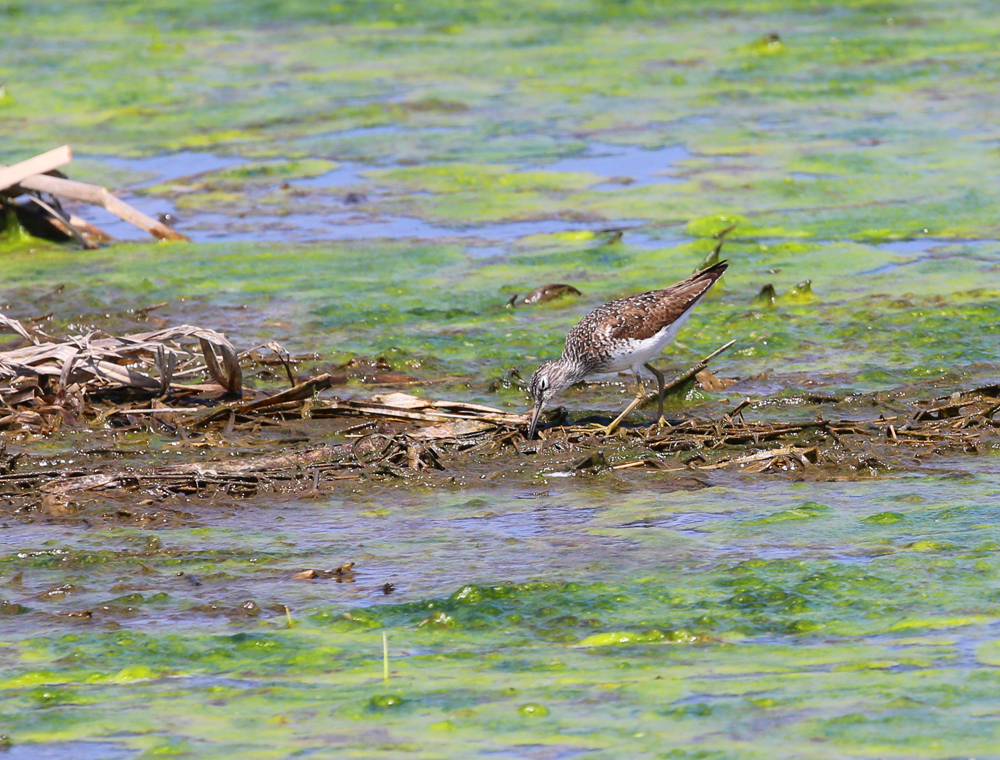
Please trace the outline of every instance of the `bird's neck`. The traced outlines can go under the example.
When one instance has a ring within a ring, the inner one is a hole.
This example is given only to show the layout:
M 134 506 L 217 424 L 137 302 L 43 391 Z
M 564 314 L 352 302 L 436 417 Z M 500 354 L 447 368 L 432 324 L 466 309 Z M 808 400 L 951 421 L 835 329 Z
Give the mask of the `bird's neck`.
M 564 387 L 568 387 L 584 380 L 588 375 L 592 373 L 592 369 L 588 364 L 577 357 L 564 354 L 558 361 L 560 375 L 563 381 L 560 385 Z

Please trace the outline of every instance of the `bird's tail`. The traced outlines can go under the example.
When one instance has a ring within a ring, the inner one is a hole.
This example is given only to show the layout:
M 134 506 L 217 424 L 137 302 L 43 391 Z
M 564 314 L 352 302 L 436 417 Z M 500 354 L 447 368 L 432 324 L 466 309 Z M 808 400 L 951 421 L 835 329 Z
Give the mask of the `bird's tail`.
M 689 293 L 693 300 L 696 300 L 706 293 L 722 276 L 728 268 L 728 262 L 725 260 L 698 271 L 687 278 L 668 288 L 679 293 Z
M 700 270 L 686 280 L 693 283 L 704 280 L 709 280 L 712 285 L 720 278 L 727 269 L 729 265 L 727 260 L 723 260 L 713 265 Z

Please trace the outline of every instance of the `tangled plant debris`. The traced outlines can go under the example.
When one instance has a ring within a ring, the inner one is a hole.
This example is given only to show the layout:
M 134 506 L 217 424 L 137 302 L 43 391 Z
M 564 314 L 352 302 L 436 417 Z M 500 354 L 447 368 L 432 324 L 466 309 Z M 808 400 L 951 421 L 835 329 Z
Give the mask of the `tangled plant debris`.
M 97 410 L 88 402 L 99 400 L 111 394 L 127 391 L 138 397 L 169 396 L 176 398 L 207 393 L 241 395 L 243 391 L 242 375 L 237 354 L 231 343 L 219 332 L 187 325 L 120 337 L 103 337 L 93 334 L 75 336 L 56 342 L 40 331 L 31 331 L 18 321 L 0 314 L 0 324 L 33 344 L 0 353 L 0 398 L 13 414 L 0 420 L 0 428 L 26 425 L 53 427 L 53 418 L 75 424 L 80 416 Z M 207 373 L 215 383 L 193 385 L 176 382 L 182 377 Z M 200 355 L 181 346 L 194 341 L 199 343 Z
M 223 455 L 162 465 L 145 461 L 83 467 L 41 464 L 42 457 L 0 452 L 0 494 L 11 511 L 30 519 L 36 514 L 50 519 L 75 516 L 87 501 L 114 495 L 162 499 L 172 494 L 223 494 L 240 498 L 264 491 L 317 491 L 326 481 L 426 478 L 497 477 L 530 464 L 539 477 L 655 471 L 667 478 L 705 478 L 718 469 L 748 474 L 786 474 L 818 480 L 867 478 L 885 471 L 929 467 L 934 456 L 970 454 L 999 447 L 1000 386 L 990 385 L 925 402 L 895 402 L 873 416 L 879 400 L 811 398 L 812 407 L 834 403 L 851 412 L 843 419 L 746 420 L 744 415 L 756 406 L 748 397 L 727 413 L 711 419 L 678 419 L 666 427 L 638 425 L 606 437 L 584 421 L 545 428 L 536 442 L 525 439 L 526 416 L 479 404 L 427 399 L 399 392 L 343 399 L 318 396 L 334 384 L 327 372 L 297 383 L 280 344 L 265 345 L 286 367 L 291 388 L 269 392 L 244 387 L 241 364 L 260 360 L 256 351 L 239 353 L 220 332 L 185 325 L 126 336 L 79 335 L 60 341 L 0 314 L 0 323 L 29 345 L 0 352 L 0 398 L 7 412 L 0 420 L 7 437 L 49 435 L 65 426 L 86 436 L 88 428 L 111 429 L 113 436 L 153 430 Z M 729 384 L 706 371 L 707 363 L 731 346 L 731 341 L 679 376 L 666 387 L 676 394 L 699 380 L 702 388 L 715 391 Z M 279 450 L 272 449 L 260 431 L 294 427 L 301 436 L 281 439 Z M 236 438 L 256 443 L 232 458 Z M 566 414 L 557 410 L 550 424 Z

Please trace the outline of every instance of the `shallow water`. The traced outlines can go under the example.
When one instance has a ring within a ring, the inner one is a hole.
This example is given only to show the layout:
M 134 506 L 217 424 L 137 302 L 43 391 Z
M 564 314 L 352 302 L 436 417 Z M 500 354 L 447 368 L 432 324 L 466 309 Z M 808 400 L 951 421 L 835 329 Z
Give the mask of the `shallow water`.
M 21 745 L 15 745 L 5 751 L 5 760 L 128 760 L 137 756 L 139 752 L 120 745 L 106 742 L 52 742 L 50 743 L 32 743 Z
M 588 223 L 560 221 L 556 219 L 459 226 L 432 225 L 416 217 L 400 217 L 365 211 L 366 192 L 379 193 L 378 185 L 371 186 L 365 174 L 377 167 L 350 161 L 340 163 L 335 169 L 315 176 L 290 180 L 290 187 L 342 192 L 344 199 L 358 185 L 359 192 L 342 206 L 359 205 L 351 214 L 331 208 L 325 213 L 284 213 L 277 217 L 258 212 L 236 216 L 207 213 L 192 208 L 180 213 L 168 197 L 127 194 L 127 201 L 153 218 L 167 213 L 178 220 L 171 224 L 196 242 L 231 241 L 287 241 L 348 240 L 372 238 L 399 239 L 422 239 L 471 237 L 490 242 L 512 240 L 532 235 L 581 230 L 640 226 L 643 220 L 606 220 Z M 559 172 L 589 172 L 609 178 L 620 177 L 622 182 L 594 184 L 595 189 L 615 189 L 623 186 L 678 181 L 665 174 L 674 162 L 691 156 L 681 145 L 655 149 L 592 143 L 584 154 L 541 165 L 547 170 Z M 184 178 L 193 178 L 246 163 L 246 159 L 206 152 L 183 151 L 140 158 L 99 157 L 91 159 L 143 179 L 126 185 L 121 189 L 132 192 Z M 105 210 L 82 204 L 73 206 L 74 212 L 119 240 L 140 239 L 144 233 Z M 353 137 L 400 132 L 395 126 L 356 129 L 320 137 Z
M 548 171 L 589 172 L 609 178 L 615 177 L 626 178 L 627 182 L 618 184 L 641 185 L 680 181 L 668 174 L 675 163 L 692 155 L 683 145 L 673 145 L 655 149 L 649 149 L 637 146 L 614 145 L 596 142 L 589 144 L 583 155 L 565 158 L 543 165 Z M 611 183 L 602 183 L 595 186 L 596 189 L 610 189 L 617 186 Z
M 447 493 L 379 488 L 303 500 L 218 506 L 187 504 L 190 526 L 150 531 L 120 528 L 47 544 L 36 526 L 19 532 L 20 553 L 3 559 L 4 577 L 23 572 L 19 596 L 32 609 L 2 623 L 7 638 L 30 623 L 49 632 L 0 649 L 9 677 L 3 686 L 31 711 L 10 713 L 10 728 L 26 740 L 68 730 L 99 736 L 110 710 L 137 731 L 128 743 L 154 753 L 171 748 L 283 758 L 292 747 L 315 752 L 361 749 L 376 726 L 390 728 L 396 753 L 426 748 L 453 757 L 472 742 L 480 752 L 517 755 L 528 744 L 603 757 L 655 757 L 665 744 L 683 752 L 758 752 L 796 758 L 821 739 L 832 752 L 882 747 L 904 755 L 919 754 L 930 732 L 951 752 L 988 756 L 1000 728 L 993 716 L 997 601 L 980 579 L 996 575 L 997 532 L 988 518 L 997 492 L 994 455 L 980 475 L 822 484 L 725 481 L 697 491 L 661 492 L 653 482 L 622 487 L 589 480 L 511 484 L 514 490 L 470 486 Z M 293 580 L 296 570 L 337 565 L 348 559 L 358 562 L 351 582 Z M 391 681 L 380 683 L 380 631 L 389 630 Z M 83 624 L 59 614 L 86 606 L 95 614 Z M 238 729 L 250 715 L 261 725 L 249 734 Z M 171 732 L 149 722 L 170 715 Z
M 274 339 L 295 353 L 320 355 L 295 367 L 301 376 L 359 357 L 379 357 L 421 384 L 383 389 L 355 380 L 326 393 L 349 397 L 396 389 L 524 411 L 529 399 L 504 377 L 558 355 L 567 328 L 607 299 L 675 282 L 700 266 L 732 223 L 722 254 L 732 265 L 660 363 L 678 371 L 732 338 L 739 343 L 711 367 L 735 386 L 670 399 L 668 417 L 718 417 L 749 396 L 747 419 L 867 418 L 873 413 L 997 381 L 1000 180 L 992 166 L 997 18 L 990 7 L 929 0 L 898 6 L 848 2 L 835 7 L 714 0 L 711 4 L 351 3 L 72 5 L 46 0 L 0 10 L 6 35 L 0 50 L 0 150 L 6 162 L 72 140 L 79 157 L 69 176 L 110 185 L 149 214 L 174 213 L 194 244 L 135 242 L 87 253 L 5 232 L 0 304 L 54 335 L 150 330 L 156 324 L 198 324 L 224 331 L 241 350 Z M 453 460 L 436 479 L 327 483 L 315 493 L 195 498 L 169 492 L 89 494 L 78 512 L 58 519 L 0 504 L 0 734 L 11 737 L 10 757 L 453 757 L 720 760 L 866 757 L 938 760 L 999 757 L 997 452 L 988 446 L 860 470 L 847 480 L 695 470 L 676 480 L 653 468 L 556 477 L 553 461 L 571 454 L 523 455 L 508 469 Z M 64 428 L 45 439 L 3 432 L 21 468 L 207 461 L 344 440 L 320 419 L 292 431 L 230 440 Z M 564 393 L 570 419 L 613 413 L 632 395 L 624 377 Z M 505 304 L 545 283 L 573 284 L 583 295 L 530 307 Z M 136 233 L 89 209 L 82 214 L 126 240 Z M 293 576 L 352 563 L 339 581 Z M 382 632 L 388 633 L 390 680 L 382 682 Z
M 207 151 L 186 150 L 136 158 L 124 158 L 113 156 L 83 157 L 127 172 L 131 174 L 146 178 L 137 182 L 130 182 L 125 187 L 129 189 L 142 187 L 214 171 L 237 165 L 245 161 L 239 157 L 218 155 Z

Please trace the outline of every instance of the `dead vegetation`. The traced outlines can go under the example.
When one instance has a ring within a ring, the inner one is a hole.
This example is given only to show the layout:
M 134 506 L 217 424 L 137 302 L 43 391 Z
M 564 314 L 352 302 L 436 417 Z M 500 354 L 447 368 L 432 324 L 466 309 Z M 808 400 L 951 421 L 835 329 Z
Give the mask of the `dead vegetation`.
M 117 337 L 88 334 L 56 340 L 0 313 L 0 326 L 28 341 L 31 345 L 0 352 L 0 404 L 8 413 L 0 419 L 0 429 L 27 429 L 33 432 L 50 432 L 65 424 L 78 427 L 89 418 L 104 417 L 113 413 L 141 413 L 118 405 L 102 407 L 100 401 L 124 394 L 133 398 L 163 398 L 180 399 L 192 396 L 242 395 L 243 387 L 239 357 L 231 343 L 222 335 L 212 330 L 184 325 L 150 332 Z M 210 383 L 181 383 L 182 378 L 206 374 L 212 379 Z
M 815 416 L 793 420 L 745 419 L 757 406 L 749 397 L 717 418 L 678 420 L 667 428 L 638 424 L 606 437 L 592 424 L 565 425 L 565 411 L 554 410 L 538 441 L 525 439 L 528 416 L 477 404 L 423 398 L 399 392 L 356 398 L 320 397 L 340 379 L 327 372 L 298 382 L 286 351 L 275 342 L 240 354 L 220 332 L 186 325 L 126 336 L 76 335 L 60 341 L 0 314 L 0 328 L 16 335 L 21 345 L 0 352 L 0 509 L 30 519 L 73 519 L 89 503 L 161 504 L 191 495 L 241 498 L 265 492 L 319 493 L 334 481 L 490 479 L 528 470 L 532 476 L 557 477 L 603 473 L 614 477 L 655 476 L 703 485 L 713 476 L 782 474 L 811 479 L 855 478 L 932 467 L 936 457 L 968 455 L 1000 447 L 1000 386 L 992 385 L 955 393 L 931 403 L 807 397 Z M 84 441 L 130 434 L 161 434 L 177 441 L 182 460 L 163 464 L 108 448 L 108 462 L 55 466 L 21 446 L 16 454 L 8 444 L 47 437 L 66 430 Z M 290 388 L 265 392 L 243 386 L 244 367 L 263 363 L 283 366 Z M 706 371 L 708 357 L 669 384 L 678 393 L 697 382 L 708 391 L 725 389 L 729 383 Z M 119 504 L 109 514 L 136 519 L 151 512 Z M 818 412 L 832 405 L 846 413 L 839 420 Z
M 619 477 L 640 470 L 704 487 L 714 474 L 783 474 L 805 479 L 852 479 L 933 466 L 934 458 L 975 454 L 1000 447 L 1000 386 L 990 386 L 956 394 L 930 406 L 915 407 L 906 413 L 856 420 L 817 419 L 788 423 L 748 421 L 742 417 L 746 406 L 715 419 L 686 420 L 668 428 L 642 426 L 624 429 L 609 438 L 584 425 L 550 427 L 537 442 L 524 439 L 525 417 L 476 405 L 425 400 L 399 393 L 348 401 L 301 398 L 275 418 L 276 425 L 311 410 L 312 421 L 340 417 L 361 423 L 340 430 L 340 442 L 305 446 L 236 458 L 227 450 L 211 460 L 160 466 L 138 464 L 50 468 L 23 467 L 0 446 L 0 500 L 6 500 L 9 511 L 28 517 L 61 518 L 76 516 L 88 500 L 106 503 L 111 496 L 127 497 L 133 502 L 152 504 L 191 494 L 240 498 L 267 492 L 319 493 L 335 481 L 371 482 L 428 477 L 453 481 L 456 477 L 495 478 L 530 468 L 546 478 L 606 474 Z M 219 439 L 209 448 L 223 448 L 226 441 Z

